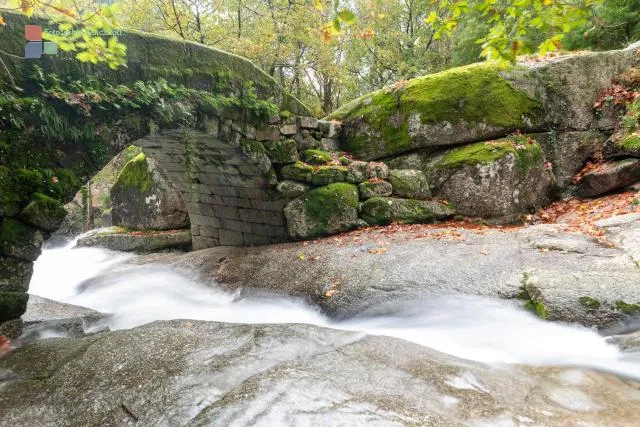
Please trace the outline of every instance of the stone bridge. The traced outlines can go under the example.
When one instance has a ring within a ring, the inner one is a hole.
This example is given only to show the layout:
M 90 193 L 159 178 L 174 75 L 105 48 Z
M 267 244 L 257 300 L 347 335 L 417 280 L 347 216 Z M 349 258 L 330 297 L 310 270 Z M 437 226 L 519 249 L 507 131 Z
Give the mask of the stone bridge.
M 295 194 L 279 191 L 278 180 L 276 170 L 285 164 L 294 163 L 301 157 L 298 147 L 319 147 L 330 149 L 337 147 L 337 128 L 333 122 L 321 122 L 309 117 L 293 117 L 282 123 L 274 119 L 272 123 L 258 128 L 251 124 L 211 116 L 201 130 L 167 130 L 157 134 L 150 135 L 134 142 L 147 154 L 154 158 L 181 192 L 190 216 L 193 247 L 199 249 L 222 245 L 237 246 L 266 244 L 290 240 L 283 209 Z

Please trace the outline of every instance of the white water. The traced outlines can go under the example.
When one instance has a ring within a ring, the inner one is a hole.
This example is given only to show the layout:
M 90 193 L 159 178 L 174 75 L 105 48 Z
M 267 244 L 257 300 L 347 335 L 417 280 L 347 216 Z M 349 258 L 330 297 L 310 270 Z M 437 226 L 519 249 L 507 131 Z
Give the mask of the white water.
M 55 300 L 87 307 L 114 315 L 107 320 L 111 329 L 129 328 L 156 320 L 183 319 L 218 321 L 236 323 L 304 323 L 340 329 L 365 331 L 372 334 L 397 337 L 466 359 L 489 363 L 521 363 L 533 365 L 570 365 L 592 367 L 640 379 L 640 358 L 621 352 L 593 330 L 582 327 L 542 321 L 533 315 L 507 302 L 464 296 L 436 297 L 420 303 L 399 306 L 390 317 L 358 318 L 340 322 L 328 319 L 317 310 L 298 301 L 282 298 L 242 298 L 195 282 L 166 266 L 140 266 L 122 265 L 132 255 L 95 248 L 72 248 L 72 244 L 59 249 L 45 249 L 37 261 L 30 287 L 30 293 Z M 103 272 L 99 279 L 81 284 Z

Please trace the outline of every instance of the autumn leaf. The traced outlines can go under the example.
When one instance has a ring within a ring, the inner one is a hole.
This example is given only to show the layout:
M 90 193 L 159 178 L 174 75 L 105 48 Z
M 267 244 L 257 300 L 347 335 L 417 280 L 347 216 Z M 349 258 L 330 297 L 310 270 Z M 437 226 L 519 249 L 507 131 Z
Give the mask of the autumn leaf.
M 1 15 L 0 17 L 0 26 L 5 26 L 6 24 L 3 17 Z
M 33 13 L 34 10 L 31 1 L 27 0 L 21 0 L 20 8 L 23 13 L 27 16 L 30 17 Z
M 384 254 L 388 251 L 387 250 L 386 248 L 376 248 L 374 249 L 370 249 L 368 252 L 368 253 L 373 254 L 378 254 L 376 255 Z

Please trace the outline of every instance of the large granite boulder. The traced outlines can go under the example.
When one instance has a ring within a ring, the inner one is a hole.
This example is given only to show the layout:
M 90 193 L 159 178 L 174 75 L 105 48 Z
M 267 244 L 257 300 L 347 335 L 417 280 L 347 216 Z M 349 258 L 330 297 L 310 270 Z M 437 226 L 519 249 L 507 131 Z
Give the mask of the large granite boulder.
M 189 218 L 188 213 L 179 191 L 170 181 L 165 178 L 154 160 L 148 157 L 144 153 L 140 153 L 124 166 L 111 190 L 112 215 L 113 225 L 134 229 L 174 229 L 189 227 Z
M 335 183 L 314 189 L 293 200 L 285 207 L 284 211 L 290 236 L 294 238 L 312 238 L 327 234 L 332 234 L 354 228 L 358 223 L 359 194 L 357 185 L 347 183 Z
M 342 148 L 360 158 L 368 160 L 386 157 L 421 148 L 454 145 L 505 136 L 518 129 L 523 132 L 588 130 L 597 127 L 598 118 L 593 114 L 593 105 L 601 91 L 611 85 L 613 77 L 632 66 L 636 58 L 636 46 L 625 50 L 567 55 L 535 63 L 519 63 L 513 66 L 506 66 L 488 62 L 458 68 L 402 82 L 364 96 L 348 104 L 331 114 L 330 118 L 341 120 L 343 125 Z
M 541 147 L 535 140 L 522 136 L 497 141 L 481 142 L 449 150 L 433 158 L 427 170 L 433 193 L 451 202 L 459 214 L 470 216 L 503 218 L 508 220 L 513 219 L 519 214 L 544 205 L 550 201 L 554 182 L 554 175 L 545 160 Z
M 142 426 L 175 425 L 205 426 L 214 425 L 303 425 L 324 426 L 347 425 L 617 425 L 637 425 L 640 421 L 636 383 L 592 370 L 575 367 L 535 367 L 519 365 L 488 365 L 460 359 L 400 339 L 323 328 L 309 325 L 244 325 L 182 320 L 156 322 L 133 329 L 105 333 L 81 339 L 55 339 L 41 341 L 14 351 L 0 359 L 0 371 L 3 377 L 0 405 L 3 409 L 2 423 L 8 425 L 131 425 Z
M 610 161 L 599 166 L 595 169 L 582 176 L 578 186 L 578 192 L 581 197 L 593 197 L 622 188 L 640 181 L 640 159 L 629 159 L 617 161 Z

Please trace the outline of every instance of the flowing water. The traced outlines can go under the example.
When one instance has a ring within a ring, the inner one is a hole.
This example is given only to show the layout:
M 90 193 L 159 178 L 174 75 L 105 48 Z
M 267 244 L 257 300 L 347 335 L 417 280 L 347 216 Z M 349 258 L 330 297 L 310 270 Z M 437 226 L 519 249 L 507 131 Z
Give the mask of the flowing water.
M 530 313 L 508 302 L 465 296 L 436 297 L 418 304 L 401 304 L 392 315 L 335 321 L 324 316 L 319 310 L 292 299 L 268 297 L 239 298 L 235 295 L 194 281 L 167 266 L 157 265 L 129 265 L 124 262 L 135 255 L 94 248 L 73 248 L 73 243 L 65 247 L 45 250 L 37 260 L 30 288 L 30 293 L 55 300 L 78 305 L 113 314 L 106 322 L 111 329 L 129 328 L 156 320 L 181 319 L 205 320 L 238 323 L 304 323 L 339 329 L 364 331 L 371 334 L 397 337 L 463 358 L 488 363 L 521 363 L 535 365 L 586 366 L 640 379 L 640 356 L 632 353 L 623 353 L 593 330 L 579 326 L 543 321 Z M 90 282 L 97 274 L 101 279 Z

